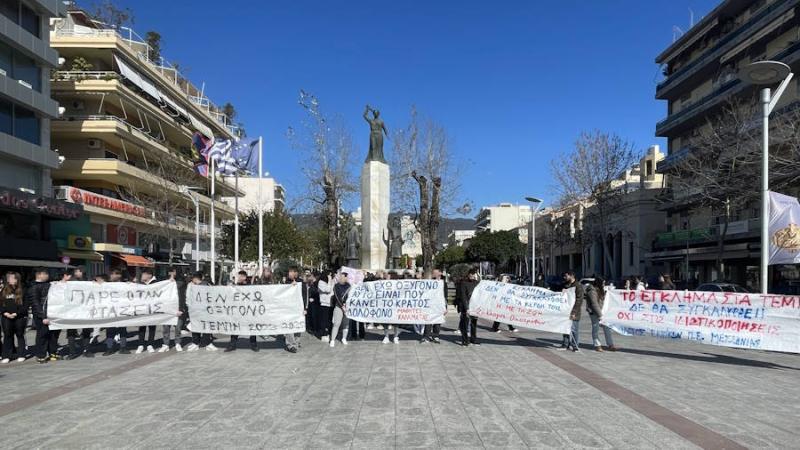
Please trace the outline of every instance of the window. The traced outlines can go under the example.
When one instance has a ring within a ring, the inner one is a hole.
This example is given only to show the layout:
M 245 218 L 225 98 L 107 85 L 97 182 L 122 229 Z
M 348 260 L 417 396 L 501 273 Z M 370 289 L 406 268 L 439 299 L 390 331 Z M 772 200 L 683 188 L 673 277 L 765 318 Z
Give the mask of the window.
M 0 2 L 0 13 L 8 19 L 15 23 L 19 24 L 19 0 L 4 0 Z
M 13 107 L 10 102 L 2 101 L 0 99 L 0 132 L 7 133 L 5 134 L 13 135 Z
M 23 4 L 21 8 L 20 15 L 20 19 L 19 23 L 21 27 L 36 37 L 40 37 L 40 16 L 35 13 L 32 9 Z
M 7 76 L 11 77 L 13 73 L 13 50 L 8 46 L 0 42 L 0 70 Z
M 13 78 L 23 81 L 31 86 L 35 91 L 41 91 L 41 69 L 38 67 L 33 59 L 24 56 L 20 54 L 14 54 L 14 65 Z
M 31 111 L 19 106 L 14 106 L 14 136 L 18 138 L 37 145 L 40 145 L 40 124 L 39 120 L 32 111 Z
M 633 266 L 634 264 L 634 244 L 631 240 L 629 243 L 629 266 Z

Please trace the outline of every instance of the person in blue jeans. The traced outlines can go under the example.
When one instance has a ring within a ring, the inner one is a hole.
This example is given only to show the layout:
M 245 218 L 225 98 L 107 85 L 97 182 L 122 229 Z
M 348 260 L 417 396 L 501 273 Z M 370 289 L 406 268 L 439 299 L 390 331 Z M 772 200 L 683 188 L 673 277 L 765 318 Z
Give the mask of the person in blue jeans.
M 568 271 L 563 274 L 563 278 L 565 283 L 564 290 L 571 288 L 575 288 L 575 302 L 570 313 L 570 320 L 572 321 L 571 332 L 569 335 L 563 335 L 562 343 L 558 350 L 571 350 L 574 352 L 579 352 L 579 327 L 582 307 L 583 307 L 585 292 L 583 287 L 576 279 L 574 272 Z

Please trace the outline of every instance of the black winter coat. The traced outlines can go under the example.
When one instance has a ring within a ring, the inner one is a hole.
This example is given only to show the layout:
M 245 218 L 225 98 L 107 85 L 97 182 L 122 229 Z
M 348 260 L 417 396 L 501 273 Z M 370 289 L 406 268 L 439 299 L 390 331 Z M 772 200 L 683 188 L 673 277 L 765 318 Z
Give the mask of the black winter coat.
M 456 303 L 460 313 L 467 313 L 469 309 L 470 300 L 473 293 L 478 284 L 478 281 L 466 279 L 458 283 L 456 287 Z
M 25 294 L 25 303 L 31 305 L 33 313 L 33 317 L 37 319 L 47 319 L 47 297 L 50 286 L 50 282 L 35 282 L 29 286 L 29 287 Z

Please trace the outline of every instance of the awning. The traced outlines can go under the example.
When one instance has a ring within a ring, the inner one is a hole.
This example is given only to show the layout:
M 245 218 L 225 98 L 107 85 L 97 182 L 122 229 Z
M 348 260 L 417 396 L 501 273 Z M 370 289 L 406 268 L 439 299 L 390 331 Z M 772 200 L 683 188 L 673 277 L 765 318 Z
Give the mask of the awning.
M 137 255 L 125 254 L 113 254 L 114 257 L 119 259 L 123 261 L 127 266 L 136 267 L 156 267 L 153 261 L 145 257 Z
M 75 268 L 71 265 L 65 265 L 62 263 L 56 261 L 36 260 L 14 259 L 0 259 L 0 266 L 23 267 L 31 267 L 62 268 Z
M 193 115 L 189 115 L 190 120 L 195 129 L 209 139 L 214 139 L 214 134 L 211 128 L 201 121 L 194 116 Z
M 188 266 L 191 264 L 181 261 L 168 262 L 164 261 L 155 261 L 154 263 L 155 265 L 176 266 Z
M 104 259 L 103 255 L 97 252 L 93 251 L 69 250 L 60 250 L 60 256 L 67 256 L 73 259 L 85 260 L 94 261 L 103 261 Z
M 168 108 L 173 110 L 175 113 L 170 115 L 176 116 L 183 119 L 184 121 L 189 122 L 191 121 L 188 112 L 182 107 L 175 102 L 168 96 L 163 93 L 164 92 L 159 91 L 159 96 L 161 103 L 165 104 Z
M 147 77 L 142 75 L 126 63 L 116 55 L 113 55 L 121 75 L 156 100 L 160 100 L 159 91 L 151 81 Z

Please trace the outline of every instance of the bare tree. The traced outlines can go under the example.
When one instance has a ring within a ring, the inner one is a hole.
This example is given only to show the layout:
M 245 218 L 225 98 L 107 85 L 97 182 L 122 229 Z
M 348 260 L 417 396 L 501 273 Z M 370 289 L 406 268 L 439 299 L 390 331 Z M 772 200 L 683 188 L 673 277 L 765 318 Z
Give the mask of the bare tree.
M 299 133 L 290 127 L 288 131 L 289 138 L 302 155 L 303 164 L 301 168 L 307 182 L 306 190 L 302 202 L 321 209 L 322 222 L 327 232 L 327 245 L 325 251 L 328 266 L 334 267 L 341 263 L 344 244 L 344 227 L 340 215 L 341 203 L 356 191 L 352 167 L 353 144 L 350 134 L 340 118 L 328 119 L 322 111 L 319 102 L 315 96 L 301 89 L 298 102 L 307 114 L 307 120 L 303 122 Z
M 447 132 L 442 125 L 430 119 L 420 120 L 416 110 L 412 106 L 409 123 L 406 127 L 395 132 L 393 137 L 392 168 L 392 190 L 395 209 L 414 214 L 414 223 L 421 236 L 423 268 L 426 275 L 430 275 L 433 265 L 434 256 L 438 246 L 438 230 L 442 212 L 454 210 L 456 199 L 460 191 L 460 178 L 462 164 L 454 158 Z
M 617 135 L 596 131 L 590 132 L 582 132 L 576 141 L 573 151 L 566 156 L 550 162 L 556 183 L 556 189 L 562 205 L 580 204 L 586 207 L 586 213 L 583 230 L 585 241 L 592 242 L 599 239 L 602 243 L 608 268 L 613 266 L 612 255 L 606 236 L 611 233 L 612 217 L 621 205 L 628 190 L 627 185 L 619 182 L 620 176 L 640 158 L 633 144 Z
M 758 182 L 761 168 L 762 148 L 761 108 L 754 98 L 746 99 L 733 99 L 702 126 L 695 130 L 687 145 L 688 151 L 674 166 L 669 181 L 673 200 L 678 198 L 686 206 L 696 208 L 708 208 L 713 215 L 720 218 L 719 231 L 716 235 L 717 245 L 716 266 L 720 274 L 724 274 L 724 243 L 728 233 L 729 224 L 735 217 L 735 212 L 749 207 L 761 197 Z M 796 108 L 788 108 L 777 112 L 771 121 L 770 144 L 770 185 L 772 189 L 779 190 L 796 182 L 800 173 L 797 165 L 800 146 L 800 114 Z
M 94 1 L 91 6 L 93 7 L 93 18 L 101 23 L 111 26 L 115 29 L 119 29 L 124 25 L 133 25 L 134 21 L 134 14 L 130 8 L 119 8 L 110 0 Z

